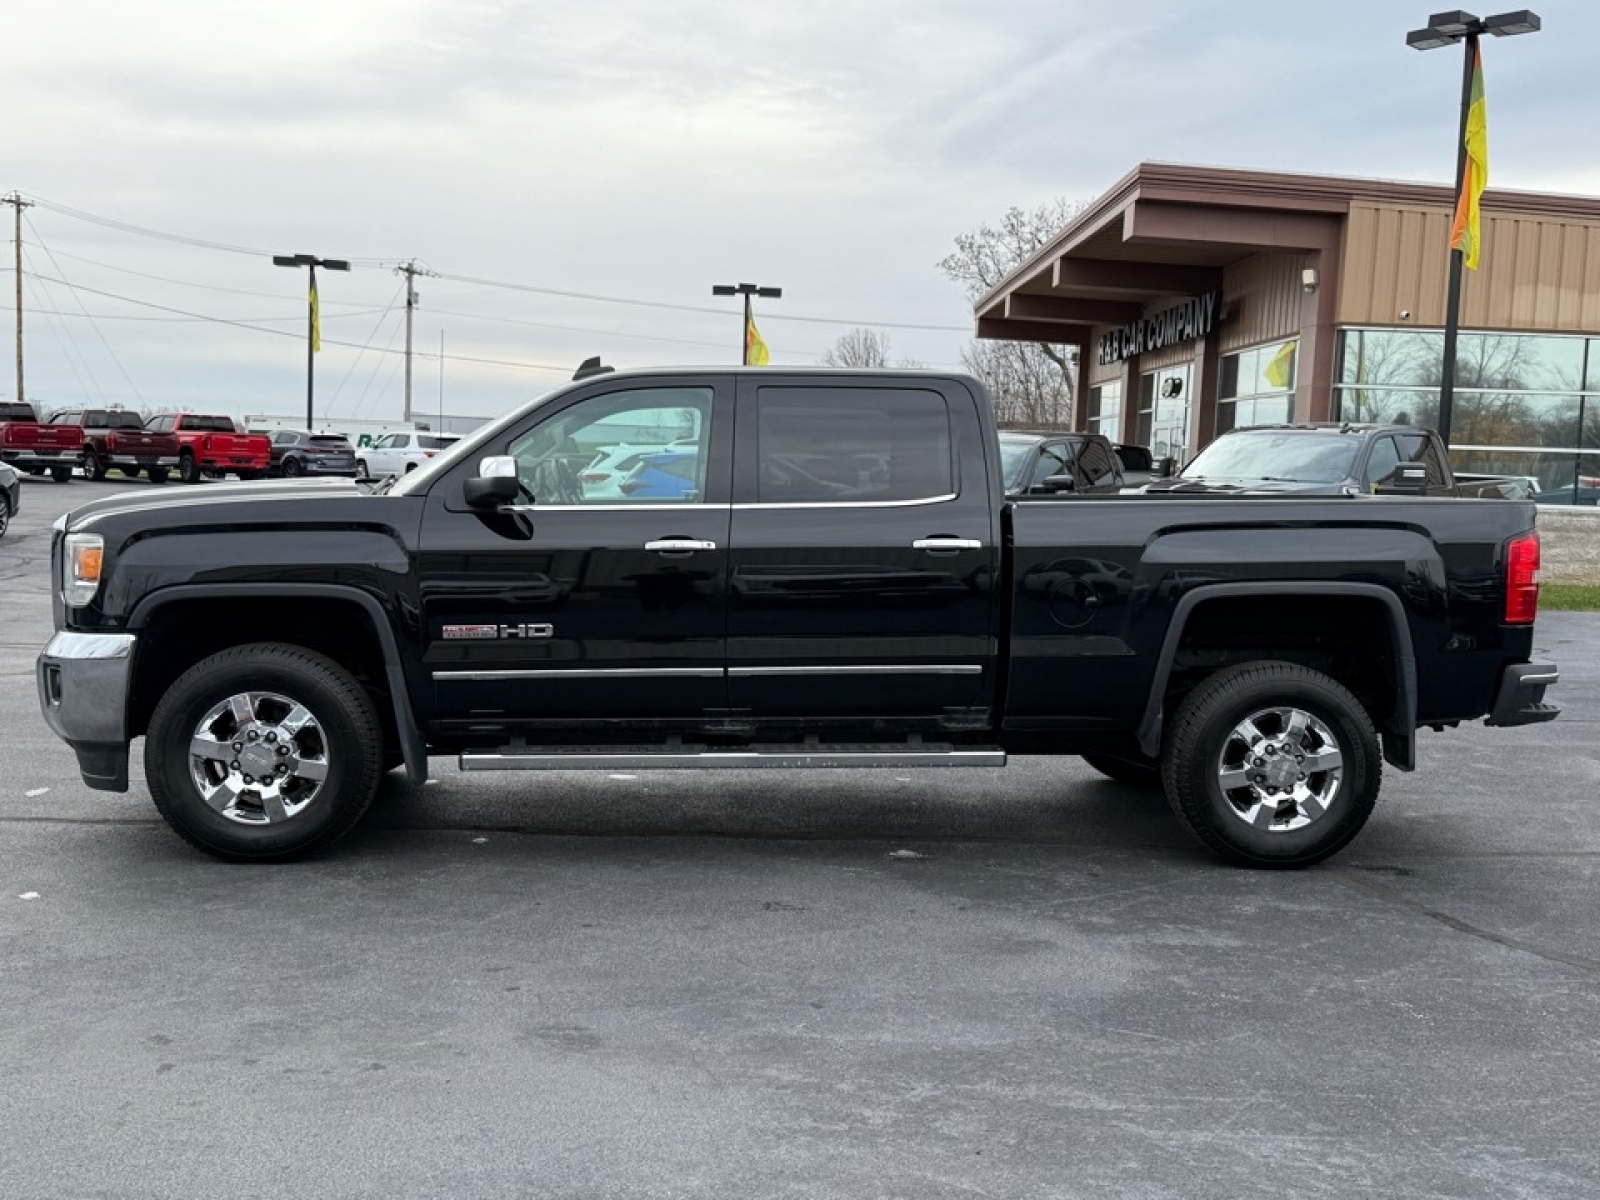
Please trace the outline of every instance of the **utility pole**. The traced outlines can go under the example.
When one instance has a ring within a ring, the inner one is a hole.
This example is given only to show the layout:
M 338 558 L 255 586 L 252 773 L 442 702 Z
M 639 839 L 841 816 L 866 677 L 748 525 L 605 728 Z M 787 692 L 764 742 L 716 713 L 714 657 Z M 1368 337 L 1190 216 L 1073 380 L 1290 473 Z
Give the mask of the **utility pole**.
M 23 300 L 21 239 L 21 221 L 23 209 L 32 206 L 32 202 L 24 200 L 19 192 L 14 192 L 0 201 L 13 206 L 15 221 L 14 250 L 15 300 L 16 348 L 16 401 L 20 404 L 26 402 L 24 387 L 23 328 Z
M 436 273 L 418 266 L 414 259 L 395 268 L 396 273 L 406 276 L 406 306 L 405 367 L 403 422 L 409 425 L 412 421 L 412 378 L 413 314 L 419 299 L 414 287 L 414 279 L 418 274 L 433 277 Z

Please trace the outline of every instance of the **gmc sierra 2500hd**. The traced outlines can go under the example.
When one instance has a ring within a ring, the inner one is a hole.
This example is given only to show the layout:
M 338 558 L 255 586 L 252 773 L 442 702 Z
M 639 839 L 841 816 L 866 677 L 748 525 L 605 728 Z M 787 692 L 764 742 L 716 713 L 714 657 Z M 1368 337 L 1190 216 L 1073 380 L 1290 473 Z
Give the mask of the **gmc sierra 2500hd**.
M 476 432 L 403 479 L 371 490 L 335 480 L 215 486 L 200 505 L 133 495 L 96 500 L 61 519 L 54 543 L 56 633 L 36 665 L 42 710 L 93 788 L 126 791 L 130 740 L 143 736 L 147 787 L 172 828 L 202 850 L 229 860 L 283 860 L 329 844 L 356 824 L 390 767 L 425 779 L 428 753 L 456 753 L 464 770 L 784 766 L 1002 766 L 1008 753 L 1080 754 L 1111 777 L 1163 787 L 1177 816 L 1209 848 L 1237 864 L 1294 868 L 1334 854 L 1363 827 L 1378 795 L 1382 762 L 1411 770 L 1417 731 L 1479 719 L 1510 726 L 1557 716 L 1543 697 L 1557 670 L 1531 661 L 1539 549 L 1532 503 L 1403 497 L 1127 496 L 1006 500 L 991 404 L 975 380 L 945 373 L 685 369 L 589 375 Z M 646 488 L 587 498 L 577 473 L 608 444 L 672 445 Z

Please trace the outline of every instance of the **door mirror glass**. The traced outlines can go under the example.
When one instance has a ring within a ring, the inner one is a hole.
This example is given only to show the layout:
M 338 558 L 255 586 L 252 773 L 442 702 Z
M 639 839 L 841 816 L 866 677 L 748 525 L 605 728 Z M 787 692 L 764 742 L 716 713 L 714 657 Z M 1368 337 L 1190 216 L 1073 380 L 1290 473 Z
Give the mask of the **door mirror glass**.
M 1039 485 L 1040 490 L 1053 493 L 1075 490 L 1076 485 L 1074 476 L 1070 474 L 1056 474 L 1044 478 Z

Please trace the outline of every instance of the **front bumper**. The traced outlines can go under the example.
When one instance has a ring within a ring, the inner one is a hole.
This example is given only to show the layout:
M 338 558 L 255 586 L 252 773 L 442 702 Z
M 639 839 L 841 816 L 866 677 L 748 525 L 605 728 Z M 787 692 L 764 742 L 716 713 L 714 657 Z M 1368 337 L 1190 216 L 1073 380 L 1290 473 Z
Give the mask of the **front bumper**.
M 47 725 L 75 751 L 84 783 L 93 789 L 120 792 L 128 791 L 128 702 L 135 635 L 63 631 L 56 633 L 37 660 L 36 674 L 41 710 Z
M 1512 726 L 1543 722 L 1555 719 L 1560 713 L 1559 707 L 1542 701 L 1545 689 L 1559 681 L 1559 672 L 1554 664 L 1529 663 L 1509 666 L 1504 670 L 1491 714 L 1484 721 L 1489 726 Z

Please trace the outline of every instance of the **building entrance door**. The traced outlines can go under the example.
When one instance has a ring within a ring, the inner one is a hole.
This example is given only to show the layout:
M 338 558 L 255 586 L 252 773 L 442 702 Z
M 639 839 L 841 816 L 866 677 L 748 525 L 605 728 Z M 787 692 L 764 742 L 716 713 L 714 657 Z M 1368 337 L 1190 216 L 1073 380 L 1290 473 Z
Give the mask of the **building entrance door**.
M 1154 458 L 1173 457 L 1181 463 L 1188 458 L 1192 402 L 1190 385 L 1191 365 L 1184 364 L 1145 373 L 1141 376 L 1141 395 L 1139 419 L 1140 441 L 1149 448 Z

